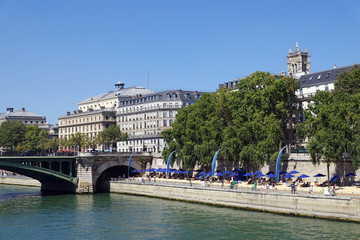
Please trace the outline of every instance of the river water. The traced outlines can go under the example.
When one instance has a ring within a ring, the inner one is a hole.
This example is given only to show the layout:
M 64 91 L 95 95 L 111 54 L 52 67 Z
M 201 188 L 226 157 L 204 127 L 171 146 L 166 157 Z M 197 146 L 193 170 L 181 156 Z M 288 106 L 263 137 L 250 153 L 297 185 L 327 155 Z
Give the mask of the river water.
M 0 185 L 0 239 L 325 239 L 360 239 L 360 224 L 354 223 L 297 217 L 228 208 L 210 206 L 206 205 L 160 199 L 118 194 L 70 195 L 41 195 L 38 188 L 4 185 Z

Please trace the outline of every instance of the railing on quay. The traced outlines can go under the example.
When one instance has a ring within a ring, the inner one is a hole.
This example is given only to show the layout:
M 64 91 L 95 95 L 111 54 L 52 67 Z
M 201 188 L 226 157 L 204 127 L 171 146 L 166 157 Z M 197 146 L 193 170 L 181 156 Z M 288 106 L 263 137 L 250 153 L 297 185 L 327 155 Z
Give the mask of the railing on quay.
M 273 194 L 277 194 L 293 196 L 322 197 L 337 198 L 339 199 L 360 198 L 360 194 L 355 193 L 351 192 L 336 191 L 336 195 L 326 194 L 322 188 L 318 191 L 310 193 L 308 188 L 299 189 L 294 193 L 292 193 L 291 188 L 289 189 L 284 188 L 280 189 L 276 187 L 271 187 L 267 188 L 263 186 L 258 186 L 256 191 L 254 185 L 244 186 L 237 184 L 233 185 L 228 183 L 223 185 L 216 182 L 182 181 L 167 181 L 162 178 L 160 182 L 153 179 L 139 178 L 132 179 L 116 178 L 110 178 L 110 182 L 120 182 L 128 184 L 147 185 L 151 185 L 181 187 L 188 188 L 188 187 L 197 189 L 208 190 L 226 191 L 243 192 L 255 192 Z

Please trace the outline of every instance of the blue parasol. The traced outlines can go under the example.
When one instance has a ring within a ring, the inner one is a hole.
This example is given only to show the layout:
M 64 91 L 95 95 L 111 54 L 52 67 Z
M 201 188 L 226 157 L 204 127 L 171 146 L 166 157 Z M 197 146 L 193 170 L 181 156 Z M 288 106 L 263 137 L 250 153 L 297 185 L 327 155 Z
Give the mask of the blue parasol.
M 309 176 L 305 174 L 303 174 L 298 177 L 300 178 L 308 178 Z

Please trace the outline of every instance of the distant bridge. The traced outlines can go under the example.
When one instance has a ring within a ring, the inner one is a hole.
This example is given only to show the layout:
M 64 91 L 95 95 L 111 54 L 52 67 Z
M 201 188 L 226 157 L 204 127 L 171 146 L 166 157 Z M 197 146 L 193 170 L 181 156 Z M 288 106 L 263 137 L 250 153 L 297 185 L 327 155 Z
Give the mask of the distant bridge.
M 79 156 L 30 156 L 0 157 L 0 169 L 1 169 L 24 175 L 37 180 L 41 183 L 41 190 L 45 192 L 90 193 L 97 192 L 105 192 L 109 190 L 109 183 L 108 179 L 111 177 L 127 176 L 127 172 L 130 155 L 129 153 L 98 154 L 87 153 L 83 153 Z M 134 154 L 131 164 L 131 170 L 135 169 L 139 170 L 141 166 L 136 161 L 141 157 L 151 163 L 153 156 L 147 153 Z

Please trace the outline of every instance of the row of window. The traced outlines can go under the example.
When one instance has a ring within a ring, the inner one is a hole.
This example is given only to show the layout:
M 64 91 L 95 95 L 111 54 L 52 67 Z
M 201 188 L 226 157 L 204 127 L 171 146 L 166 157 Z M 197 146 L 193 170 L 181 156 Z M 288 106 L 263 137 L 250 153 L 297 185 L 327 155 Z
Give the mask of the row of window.
M 72 133 L 83 132 L 96 131 L 101 129 L 101 124 L 96 124 L 92 125 L 89 125 L 76 127 L 60 128 L 60 134 Z
M 154 113 L 143 114 L 139 114 L 131 116 L 126 116 L 118 117 L 118 122 L 124 122 L 140 120 L 144 119 L 144 120 L 148 119 L 157 118 L 159 117 L 159 112 L 152 112 Z M 169 118 L 176 116 L 177 111 L 168 111 L 170 112 L 164 111 L 162 115 L 164 117 L 171 117 Z
M 94 121 L 108 120 L 112 121 L 113 119 L 113 117 L 111 116 L 104 116 L 104 118 L 101 118 L 101 116 L 95 116 L 94 118 L 92 117 L 83 118 L 68 120 L 66 120 L 60 121 L 60 125 L 62 125 L 63 121 L 64 121 L 65 124 L 63 125 L 75 124 L 80 123 L 93 122 L 93 118 L 94 119 Z
M 81 110 L 92 109 L 101 108 L 101 104 L 96 104 L 92 105 L 88 105 L 83 107 L 78 108 Z M 111 106 L 112 107 L 113 102 L 106 102 L 105 106 L 103 107 L 107 106 Z M 115 108 L 117 106 L 117 102 L 115 100 L 114 104 Z
M 124 108 L 119 109 L 119 113 L 127 113 L 143 111 L 150 110 L 154 110 L 164 108 L 179 108 L 179 103 L 174 103 L 176 104 L 170 103 L 163 103 L 162 107 L 161 108 L 160 104 L 154 105 L 156 104 L 151 105 L 147 105 L 134 107 Z M 183 103 L 183 106 L 186 106 L 191 104 L 187 103 Z
M 25 125 L 26 124 L 29 122 L 31 123 L 29 124 L 31 124 L 35 123 L 33 121 L 24 121 Z M 40 121 L 35 121 L 36 124 L 40 123 L 38 122 Z M 41 121 L 41 124 L 45 123 L 43 122 L 45 121 Z
M 133 130 L 138 129 L 142 129 L 142 127 L 147 128 L 160 127 L 159 122 L 159 120 L 155 121 L 157 122 L 153 121 L 145 122 L 143 124 L 141 123 L 137 123 L 121 124 L 120 127 L 122 131 Z M 163 120 L 163 127 L 171 126 L 173 124 L 173 120 Z

